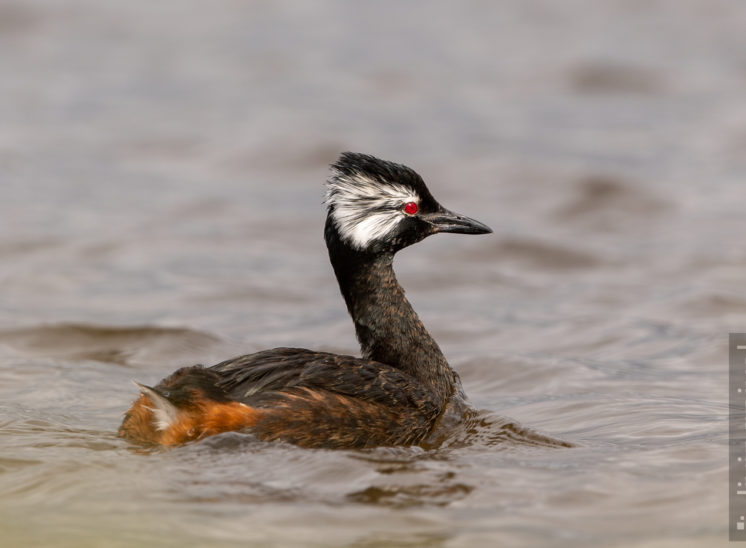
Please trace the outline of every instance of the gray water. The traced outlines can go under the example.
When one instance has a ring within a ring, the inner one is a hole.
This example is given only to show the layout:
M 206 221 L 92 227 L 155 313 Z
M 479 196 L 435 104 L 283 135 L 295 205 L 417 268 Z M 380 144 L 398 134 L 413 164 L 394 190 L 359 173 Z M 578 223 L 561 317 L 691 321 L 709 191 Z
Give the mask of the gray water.
M 722 0 L 394 2 L 3 0 L 0 8 L 0 546 L 441 546 L 725 546 L 727 541 L 727 333 L 746 330 L 744 203 L 746 161 L 746 4 Z M 114 437 L 118 424 L 137 391 L 130 379 L 153 384 L 176 368 L 285 344 L 356 354 L 354 334 L 325 255 L 321 199 L 328 165 L 342 149 L 366 152 L 415 167 L 442 204 L 493 226 L 490 237 L 437 236 L 401 253 L 395 266 L 409 297 L 462 379 L 478 415 L 442 447 L 350 451 L 305 450 L 231 434 L 175 449 L 145 453 Z M 541 436 L 574 445 L 559 448 Z

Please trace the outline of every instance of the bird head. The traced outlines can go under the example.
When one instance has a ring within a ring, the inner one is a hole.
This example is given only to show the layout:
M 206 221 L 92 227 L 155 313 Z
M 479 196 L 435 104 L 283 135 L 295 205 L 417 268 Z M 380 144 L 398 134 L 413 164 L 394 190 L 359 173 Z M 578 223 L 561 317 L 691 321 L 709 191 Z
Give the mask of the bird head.
M 412 168 L 359 153 L 346 152 L 331 166 L 332 173 L 327 183 L 326 201 L 327 211 L 327 240 L 331 229 L 344 245 L 358 252 L 377 253 L 393 253 L 436 233 L 445 232 L 468 234 L 483 234 L 493 232 L 489 227 L 473 219 L 452 212 L 440 205 L 428 190 L 422 178 Z

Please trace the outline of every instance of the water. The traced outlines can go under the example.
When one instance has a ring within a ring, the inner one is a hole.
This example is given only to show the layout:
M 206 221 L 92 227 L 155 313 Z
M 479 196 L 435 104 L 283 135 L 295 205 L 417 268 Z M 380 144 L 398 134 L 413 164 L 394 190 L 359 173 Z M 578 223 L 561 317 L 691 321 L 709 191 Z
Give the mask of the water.
M 714 546 L 727 544 L 726 353 L 728 331 L 746 331 L 744 203 L 746 124 L 746 5 L 721 0 L 639 2 L 374 2 L 128 2 L 7 0 L 0 10 L 0 546 L 42 546 Z M 123 412 L 137 394 L 131 379 L 152 384 L 181 365 L 213 362 L 280 344 L 355 353 L 356 341 L 322 246 L 322 184 L 329 161 L 350 148 L 414 166 L 446 206 L 490 224 L 496 234 L 480 237 L 437 236 L 401 253 L 395 266 L 409 297 L 462 379 L 478 414 L 441 447 L 339 451 L 305 450 L 231 434 L 169 451 L 141 452 L 114 437 Z

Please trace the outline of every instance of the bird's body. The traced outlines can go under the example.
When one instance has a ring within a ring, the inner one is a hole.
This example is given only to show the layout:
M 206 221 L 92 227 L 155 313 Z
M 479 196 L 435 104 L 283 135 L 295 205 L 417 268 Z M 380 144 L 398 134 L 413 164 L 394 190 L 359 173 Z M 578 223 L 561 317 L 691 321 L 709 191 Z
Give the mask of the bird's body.
M 181 368 L 153 388 L 140 385 L 141 395 L 126 414 L 118 435 L 140 444 L 174 445 L 232 430 L 246 430 L 263 440 L 280 440 L 307 447 L 362 447 L 421 444 L 448 407 L 458 407 L 463 396 L 459 379 L 407 300 L 393 272 L 393 255 L 399 250 L 437 232 L 486 233 L 491 230 L 483 224 L 447 211 L 432 197 L 421 178 L 409 168 L 361 154 L 344 153 L 335 165 L 326 190 L 328 211 L 325 233 L 329 256 L 361 346 L 363 358 L 292 348 L 277 348 L 235 358 L 208 368 L 197 366 Z

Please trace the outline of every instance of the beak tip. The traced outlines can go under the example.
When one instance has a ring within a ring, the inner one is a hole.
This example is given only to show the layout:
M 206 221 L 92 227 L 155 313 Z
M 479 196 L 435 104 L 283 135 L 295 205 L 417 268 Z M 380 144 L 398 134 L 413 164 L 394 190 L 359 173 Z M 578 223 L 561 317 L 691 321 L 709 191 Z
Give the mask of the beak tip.
M 468 219 L 470 227 L 473 231 L 472 234 L 488 234 L 493 233 L 492 228 L 483 223 L 480 222 L 473 219 Z

